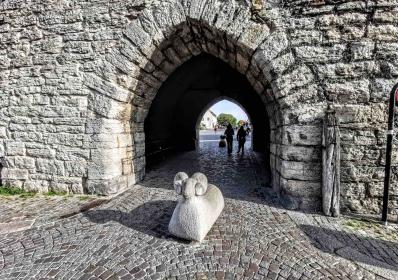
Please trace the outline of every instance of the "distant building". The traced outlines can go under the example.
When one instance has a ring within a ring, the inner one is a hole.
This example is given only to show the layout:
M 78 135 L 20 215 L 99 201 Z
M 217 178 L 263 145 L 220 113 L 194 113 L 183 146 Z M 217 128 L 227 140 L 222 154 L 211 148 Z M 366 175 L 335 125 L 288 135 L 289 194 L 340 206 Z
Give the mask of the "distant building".
M 214 129 L 214 128 L 217 124 L 217 115 L 213 112 L 210 110 L 208 110 L 204 115 L 201 122 L 200 128 L 203 129 Z

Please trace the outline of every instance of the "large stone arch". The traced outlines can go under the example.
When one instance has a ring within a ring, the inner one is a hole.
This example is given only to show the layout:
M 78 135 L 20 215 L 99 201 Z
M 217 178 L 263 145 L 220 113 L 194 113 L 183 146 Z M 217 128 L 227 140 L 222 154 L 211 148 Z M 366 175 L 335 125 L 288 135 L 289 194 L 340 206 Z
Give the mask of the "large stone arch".
M 144 123 L 147 165 L 173 151 L 183 151 L 195 149 L 198 136 L 196 130 L 198 119 L 206 106 L 213 101 L 224 97 L 235 101 L 251 113 L 252 124 L 255 128 L 253 140 L 253 147 L 255 151 L 268 154 L 269 148 L 269 137 L 270 133 L 268 117 L 264 103 L 260 97 L 254 90 L 245 76 L 241 74 L 219 59 L 207 54 L 200 54 L 188 60 L 175 70 L 162 85 L 152 103 Z
M 91 160 L 88 171 L 87 184 L 89 191 L 106 194 L 117 192 L 143 178 L 145 171 L 145 138 L 143 124 L 153 99 L 161 85 L 174 70 L 190 58 L 201 53 L 208 53 L 219 58 L 244 75 L 262 99 L 267 109 L 271 129 L 270 160 L 274 188 L 282 193 L 292 197 L 297 207 L 313 204 L 320 192 L 320 168 L 318 152 L 320 152 L 320 132 L 319 119 L 322 115 L 326 105 L 318 90 L 314 75 L 306 65 L 298 63 L 289 45 L 289 39 L 283 27 L 283 23 L 276 7 L 266 7 L 267 14 L 253 16 L 253 6 L 247 3 L 223 2 L 206 3 L 206 1 L 170 1 L 148 8 L 131 21 L 124 31 L 117 48 L 110 53 L 100 57 L 91 72 L 84 72 L 85 83 L 90 92 L 88 105 L 92 115 L 87 125 L 88 131 L 92 133 Z

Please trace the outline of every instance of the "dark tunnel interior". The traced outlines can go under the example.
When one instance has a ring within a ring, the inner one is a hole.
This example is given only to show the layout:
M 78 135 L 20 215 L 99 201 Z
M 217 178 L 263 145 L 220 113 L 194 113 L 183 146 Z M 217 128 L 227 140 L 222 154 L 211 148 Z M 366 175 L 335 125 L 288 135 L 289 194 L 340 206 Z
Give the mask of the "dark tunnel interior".
M 175 152 L 194 150 L 196 146 L 196 132 L 198 119 L 206 108 L 216 100 L 226 99 L 236 101 L 248 114 L 253 127 L 253 151 L 269 154 L 269 123 L 264 103 L 245 77 L 220 59 L 207 54 L 202 54 L 192 58 L 176 69 L 162 85 L 153 101 L 144 124 L 146 143 L 146 155 L 147 167 Z

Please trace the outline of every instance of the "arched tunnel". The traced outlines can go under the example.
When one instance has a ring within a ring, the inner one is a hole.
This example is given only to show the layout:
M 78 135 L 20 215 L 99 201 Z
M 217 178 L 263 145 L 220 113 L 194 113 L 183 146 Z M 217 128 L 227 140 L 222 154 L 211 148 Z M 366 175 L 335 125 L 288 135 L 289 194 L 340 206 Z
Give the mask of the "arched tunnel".
M 147 167 L 175 152 L 193 150 L 195 149 L 197 138 L 196 132 L 198 120 L 202 115 L 204 110 L 208 108 L 218 100 L 227 99 L 239 104 L 248 114 L 253 127 L 252 146 L 254 151 L 268 154 L 270 133 L 269 123 L 265 106 L 259 95 L 254 90 L 245 76 L 241 74 L 220 59 L 207 54 L 201 54 L 190 59 L 173 72 L 162 85 L 153 101 L 145 121 L 146 155 Z

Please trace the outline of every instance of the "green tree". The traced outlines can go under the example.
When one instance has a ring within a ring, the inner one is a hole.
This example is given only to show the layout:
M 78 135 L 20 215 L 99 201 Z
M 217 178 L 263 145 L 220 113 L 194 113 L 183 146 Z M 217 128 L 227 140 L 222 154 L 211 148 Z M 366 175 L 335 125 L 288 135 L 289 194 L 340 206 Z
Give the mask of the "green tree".
M 227 126 L 229 124 L 233 125 L 231 126 L 236 126 L 237 122 L 237 120 L 233 115 L 229 114 L 221 113 L 222 114 L 218 115 L 217 120 L 218 124 L 223 126 Z

